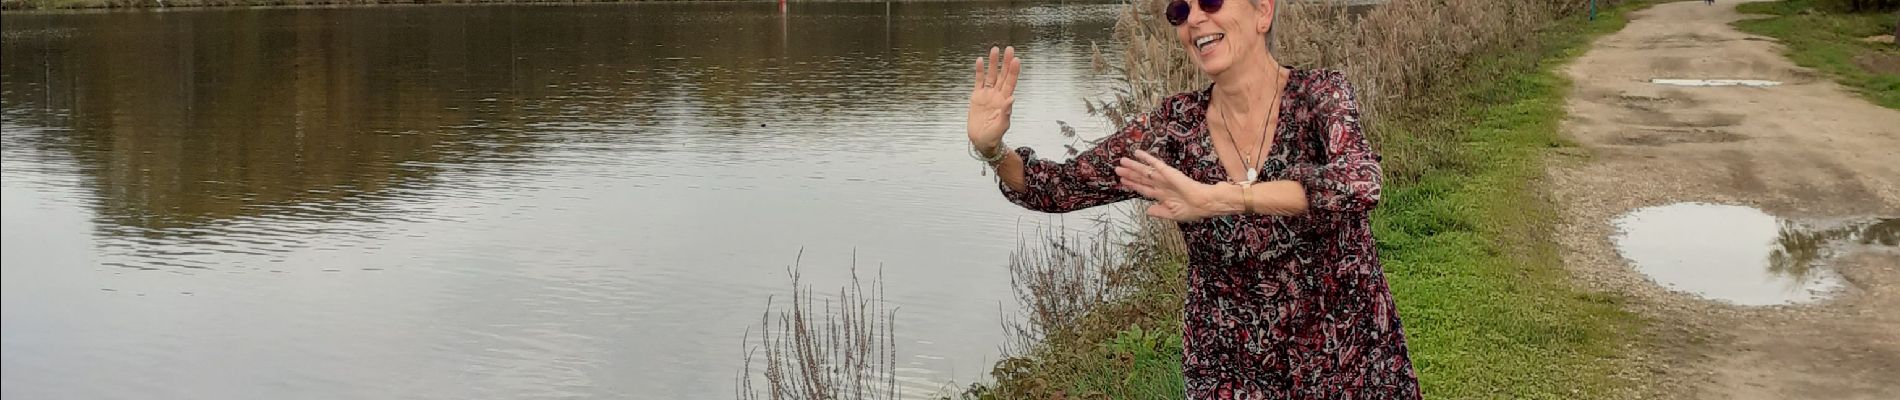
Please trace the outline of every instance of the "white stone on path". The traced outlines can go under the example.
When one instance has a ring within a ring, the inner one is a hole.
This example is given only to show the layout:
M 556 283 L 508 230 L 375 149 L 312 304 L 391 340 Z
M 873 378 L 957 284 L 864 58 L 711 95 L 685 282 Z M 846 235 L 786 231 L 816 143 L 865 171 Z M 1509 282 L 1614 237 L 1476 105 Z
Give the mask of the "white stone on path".
M 1738 86 L 1763 87 L 1781 85 L 1779 81 L 1737 79 L 1651 79 L 1650 82 L 1658 84 L 1682 86 L 1712 87 L 1717 86 Z

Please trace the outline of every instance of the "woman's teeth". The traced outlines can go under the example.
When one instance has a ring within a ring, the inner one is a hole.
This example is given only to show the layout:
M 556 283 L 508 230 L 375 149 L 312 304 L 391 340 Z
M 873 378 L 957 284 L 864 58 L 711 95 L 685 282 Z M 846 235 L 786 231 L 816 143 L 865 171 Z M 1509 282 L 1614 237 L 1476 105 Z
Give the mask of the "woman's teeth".
M 1195 42 L 1197 49 L 1204 50 L 1211 44 L 1225 37 L 1224 34 L 1218 33 L 1199 37 Z

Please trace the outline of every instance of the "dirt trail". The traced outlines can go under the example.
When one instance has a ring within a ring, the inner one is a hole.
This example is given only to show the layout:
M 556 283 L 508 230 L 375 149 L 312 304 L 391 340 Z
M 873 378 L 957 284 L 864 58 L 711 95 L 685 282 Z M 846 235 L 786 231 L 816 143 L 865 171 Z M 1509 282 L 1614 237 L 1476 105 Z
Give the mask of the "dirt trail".
M 1628 295 L 1630 307 L 1653 322 L 1631 378 L 1651 383 L 1628 397 L 1719 399 L 1900 399 L 1900 255 L 1877 251 L 1851 254 L 1833 262 L 1849 287 L 1831 300 L 1802 306 L 1742 307 L 1669 291 L 1635 271 L 1614 248 L 1612 218 L 1636 208 L 1688 201 L 1754 206 L 1781 217 L 1800 219 L 1900 215 L 1900 112 L 1876 106 L 1809 69 L 1798 67 L 1779 54 L 1782 46 L 1771 39 L 1738 32 L 1728 23 L 1745 18 L 1730 0 L 1710 6 L 1694 1 L 1664 4 L 1634 13 L 1626 29 L 1601 39 L 1564 71 L 1575 81 L 1562 130 L 1580 146 L 1562 151 L 1550 168 L 1549 187 L 1565 218 L 1557 234 L 1565 247 L 1565 263 L 1592 289 Z M 1756 79 L 1785 82 L 1773 87 L 1679 87 L 1648 83 L 1651 78 Z

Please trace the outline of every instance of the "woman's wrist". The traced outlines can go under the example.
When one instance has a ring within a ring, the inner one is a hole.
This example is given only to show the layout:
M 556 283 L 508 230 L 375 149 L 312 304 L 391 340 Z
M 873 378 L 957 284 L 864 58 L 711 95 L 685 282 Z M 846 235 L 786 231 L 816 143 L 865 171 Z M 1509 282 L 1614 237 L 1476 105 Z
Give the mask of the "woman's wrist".
M 971 152 L 973 157 L 993 167 L 1002 162 L 1007 156 L 1005 146 L 999 139 L 991 144 L 985 145 L 972 142 Z
M 1254 214 L 1255 207 L 1251 196 L 1252 192 L 1251 186 L 1255 182 L 1249 181 L 1237 184 L 1237 185 L 1241 194 L 1241 204 L 1240 209 L 1243 214 Z
M 1215 216 L 1234 215 L 1243 214 L 1246 209 L 1244 188 L 1240 185 L 1229 182 L 1218 182 L 1202 186 L 1203 208 Z
M 1000 137 L 996 139 L 988 141 L 973 141 L 972 144 L 973 148 L 981 155 L 993 157 L 998 152 L 1002 151 L 1003 143 Z
M 999 141 L 990 145 L 985 149 L 981 150 L 986 157 L 990 157 L 997 158 L 999 162 L 1009 151 L 1002 142 Z

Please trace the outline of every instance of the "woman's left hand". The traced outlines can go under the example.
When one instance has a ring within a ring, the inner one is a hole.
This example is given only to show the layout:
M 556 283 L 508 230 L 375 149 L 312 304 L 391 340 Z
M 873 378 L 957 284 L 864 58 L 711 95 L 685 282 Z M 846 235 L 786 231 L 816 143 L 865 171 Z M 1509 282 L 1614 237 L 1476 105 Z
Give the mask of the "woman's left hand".
M 1219 215 L 1212 206 L 1214 186 L 1198 182 L 1146 152 L 1137 150 L 1133 159 L 1122 158 L 1115 170 L 1120 179 L 1120 184 L 1155 202 L 1146 212 L 1150 216 L 1181 222 L 1191 222 Z

